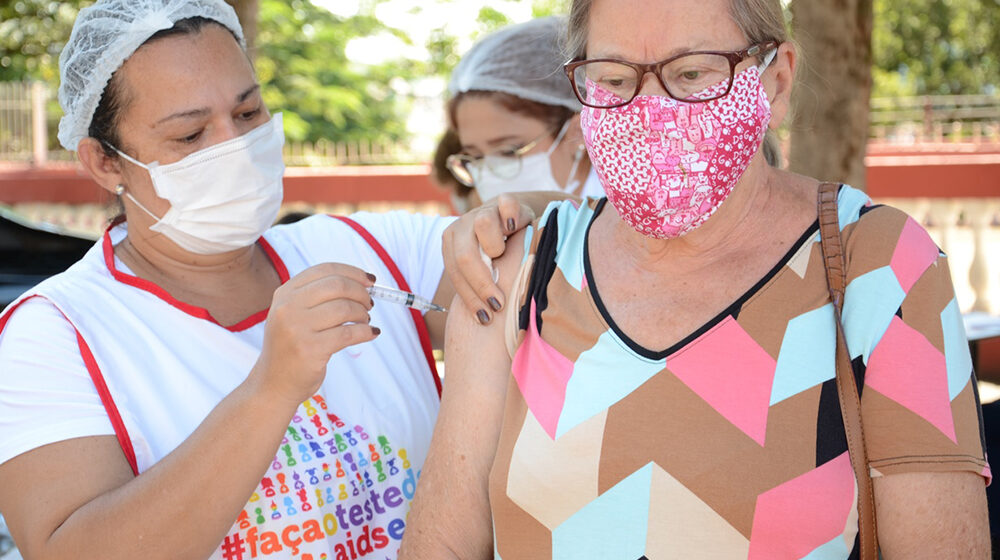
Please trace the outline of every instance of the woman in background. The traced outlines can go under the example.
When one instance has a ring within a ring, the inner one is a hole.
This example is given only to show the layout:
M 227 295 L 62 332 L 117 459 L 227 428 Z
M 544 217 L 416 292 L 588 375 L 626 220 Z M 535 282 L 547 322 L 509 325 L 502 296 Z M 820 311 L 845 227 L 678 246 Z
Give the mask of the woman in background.
M 559 191 L 572 195 L 597 197 L 605 195 L 587 157 L 579 125 L 580 104 L 562 74 L 561 67 L 564 57 L 561 47 L 566 28 L 566 18 L 546 17 L 507 27 L 486 36 L 473 46 L 453 71 L 449 86 L 450 99 L 447 104 L 448 124 L 458 137 L 459 151 L 446 158 L 447 168 L 464 187 L 475 189 L 467 196 L 469 209 L 506 192 L 535 191 Z

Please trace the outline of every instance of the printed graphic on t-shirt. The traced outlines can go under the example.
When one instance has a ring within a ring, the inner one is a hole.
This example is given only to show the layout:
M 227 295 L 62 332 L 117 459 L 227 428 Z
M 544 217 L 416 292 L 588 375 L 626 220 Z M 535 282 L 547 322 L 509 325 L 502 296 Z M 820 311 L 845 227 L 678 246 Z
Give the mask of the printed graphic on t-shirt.
M 256 558 L 273 558 L 301 560 L 332 560 L 391 559 L 396 557 L 405 526 L 405 518 L 421 471 L 413 469 L 405 448 L 398 447 L 384 435 L 367 431 L 364 426 L 353 424 L 333 413 L 320 394 L 303 403 L 290 425 L 270 468 L 213 558 L 220 560 L 246 560 Z

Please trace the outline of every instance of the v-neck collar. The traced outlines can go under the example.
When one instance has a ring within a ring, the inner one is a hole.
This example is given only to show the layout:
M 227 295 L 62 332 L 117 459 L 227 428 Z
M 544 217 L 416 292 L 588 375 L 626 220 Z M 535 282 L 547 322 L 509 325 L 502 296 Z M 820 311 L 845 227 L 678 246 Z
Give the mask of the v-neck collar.
M 764 288 L 792 259 L 805 243 L 810 242 L 819 230 L 818 220 L 812 223 L 774 267 L 747 291 L 716 316 L 665 350 L 651 350 L 641 345 L 629 337 L 614 320 L 600 296 L 594 277 L 591 264 L 589 246 L 591 228 L 607 203 L 607 197 L 598 202 L 588 225 L 584 240 L 583 253 L 583 262 L 587 283 L 587 287 L 596 308 L 605 322 L 619 339 L 638 355 L 651 360 L 663 360 L 687 346 L 730 316 L 735 316 L 744 304 Z
M 102 243 L 105 264 L 112 277 L 119 282 L 149 293 L 187 314 L 197 318 L 211 322 L 231 332 L 242 332 L 259 324 L 265 320 L 270 309 L 269 307 L 254 314 L 231 326 L 222 325 L 207 309 L 185 303 L 171 296 L 165 289 L 153 282 L 119 270 L 115 261 L 114 247 L 112 241 L 111 231 L 120 224 L 112 224 L 105 232 Z M 282 285 L 288 281 L 290 277 L 286 266 L 280 256 L 265 238 L 261 237 L 257 242 L 264 251 L 278 275 Z

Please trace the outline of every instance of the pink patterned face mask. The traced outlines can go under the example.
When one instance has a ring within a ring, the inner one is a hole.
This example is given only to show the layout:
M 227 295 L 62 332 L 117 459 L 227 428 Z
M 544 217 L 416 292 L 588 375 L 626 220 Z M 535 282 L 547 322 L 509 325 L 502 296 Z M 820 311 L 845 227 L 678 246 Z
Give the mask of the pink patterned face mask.
M 730 93 L 720 98 L 702 103 L 687 103 L 665 96 L 637 95 L 630 104 L 610 109 L 583 107 L 581 123 L 589 155 L 609 199 L 624 220 L 645 236 L 663 239 L 680 237 L 706 222 L 728 197 L 759 148 L 771 117 L 770 105 L 756 67 L 750 67 L 735 76 Z M 589 96 L 603 101 L 620 98 L 588 81 Z M 703 96 L 708 97 L 726 88 L 724 82 L 705 90 Z

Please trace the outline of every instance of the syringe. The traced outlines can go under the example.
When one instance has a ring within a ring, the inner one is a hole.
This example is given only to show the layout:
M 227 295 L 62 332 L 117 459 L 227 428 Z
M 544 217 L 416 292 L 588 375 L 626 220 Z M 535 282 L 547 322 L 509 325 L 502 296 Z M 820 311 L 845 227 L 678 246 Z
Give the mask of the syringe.
M 415 309 L 422 312 L 432 311 L 447 312 L 447 309 L 433 303 L 429 300 L 413 293 L 377 285 L 367 288 L 368 292 L 372 298 L 399 304 Z

